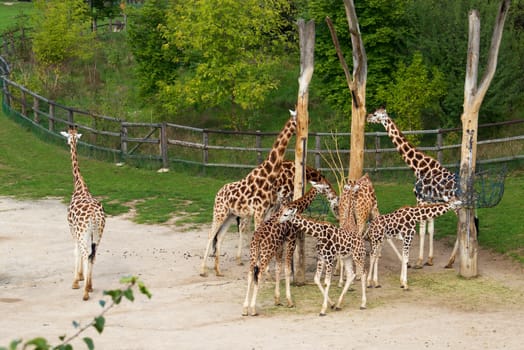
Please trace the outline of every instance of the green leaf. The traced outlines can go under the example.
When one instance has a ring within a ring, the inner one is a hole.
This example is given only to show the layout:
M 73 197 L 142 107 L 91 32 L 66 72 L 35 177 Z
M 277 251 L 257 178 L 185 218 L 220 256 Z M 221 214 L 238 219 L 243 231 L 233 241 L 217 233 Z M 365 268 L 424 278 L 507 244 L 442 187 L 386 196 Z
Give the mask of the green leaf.
M 105 319 L 103 316 L 99 316 L 94 319 L 95 323 L 94 321 L 93 327 L 100 333 L 102 333 L 104 328 L 105 323 Z
M 152 295 L 147 288 L 143 282 L 139 281 L 138 282 L 138 286 L 141 293 L 145 295 L 150 299 L 152 296 Z
M 99 300 L 99 303 L 102 308 L 106 305 L 106 304 L 105 300 Z
M 9 349 L 12 350 L 16 350 L 18 345 L 23 341 L 21 339 L 17 339 L 12 341 L 11 342 L 9 346 Z
M 28 346 L 26 345 L 35 345 L 34 350 L 47 350 L 51 347 L 50 346 L 45 338 L 41 337 L 37 337 L 29 341 L 25 344 L 24 348 Z
M 72 324 L 74 328 L 77 328 L 81 325 L 76 321 L 72 321 Z
M 89 350 L 93 350 L 94 348 L 94 343 L 92 339 L 88 337 L 84 337 L 83 340 L 86 344 Z
M 123 284 L 135 284 L 137 280 L 137 277 L 135 276 L 125 276 L 120 279 L 120 283 Z
M 123 294 L 128 300 L 132 302 L 134 301 L 134 297 L 133 290 L 131 288 L 127 288 L 129 289 L 124 290 Z
M 122 296 L 122 291 L 117 289 L 118 290 L 114 290 L 104 291 L 104 294 L 107 295 L 111 296 L 112 299 L 114 303 L 119 304 L 121 300 Z

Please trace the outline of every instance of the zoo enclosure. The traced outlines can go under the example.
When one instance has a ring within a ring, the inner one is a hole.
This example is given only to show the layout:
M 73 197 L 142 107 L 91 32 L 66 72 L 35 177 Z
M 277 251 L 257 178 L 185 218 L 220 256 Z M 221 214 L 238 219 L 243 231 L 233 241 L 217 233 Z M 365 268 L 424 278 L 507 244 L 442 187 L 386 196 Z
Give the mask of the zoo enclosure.
M 250 169 L 264 160 L 278 132 L 243 131 L 228 131 L 197 128 L 165 122 L 161 123 L 135 123 L 62 105 L 37 94 L 7 78 L 7 74 L 3 74 L 1 78 L 4 110 L 7 114 L 23 120 L 49 135 L 60 137 L 59 132 L 75 124 L 83 135 L 83 145 L 110 155 L 114 162 L 131 162 L 143 159 L 157 163 L 157 167 L 169 168 L 170 164 L 178 162 L 208 167 L 218 167 Z M 417 148 L 432 155 L 446 167 L 457 167 L 460 154 L 460 128 L 413 131 L 406 131 L 404 135 L 422 135 L 426 142 Z M 338 153 L 346 165 L 349 153 L 349 143 L 350 133 L 311 132 L 309 136 L 308 153 L 308 164 L 320 170 L 330 170 L 331 155 Z M 400 158 L 388 137 L 386 132 L 366 132 L 365 171 L 399 170 L 408 169 Z M 499 138 L 485 139 L 478 142 L 478 164 L 486 163 L 507 162 L 524 158 L 524 135 L 515 135 Z M 523 129 L 513 125 L 524 125 L 524 119 L 480 125 L 479 132 L 496 127 L 514 130 Z M 0 58 L 0 64 L 5 71 L 9 69 L 6 61 Z M 287 152 L 294 154 L 293 140 Z M 282 126 L 288 118 L 288 114 L 282 115 Z

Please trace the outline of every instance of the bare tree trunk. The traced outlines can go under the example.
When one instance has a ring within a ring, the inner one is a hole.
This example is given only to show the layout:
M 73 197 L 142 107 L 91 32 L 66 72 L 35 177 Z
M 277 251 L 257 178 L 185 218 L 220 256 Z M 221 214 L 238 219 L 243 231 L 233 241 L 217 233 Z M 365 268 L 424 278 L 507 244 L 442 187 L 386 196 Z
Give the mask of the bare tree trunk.
M 503 0 L 500 5 L 492 37 L 488 60 L 488 65 L 479 86 L 477 86 L 480 39 L 480 24 L 479 13 L 476 9 L 469 12 L 469 32 L 467 62 L 464 95 L 464 110 L 461 117 L 463 130 L 462 139 L 460 174 L 460 191 L 464 205 L 458 212 L 458 219 L 457 232 L 459 243 L 460 267 L 460 275 L 467 278 L 478 276 L 478 267 L 477 263 L 478 249 L 477 231 L 474 222 L 474 214 L 475 202 L 473 188 L 477 148 L 478 114 L 484 97 L 495 73 L 498 53 L 504 24 L 511 0 Z
M 314 68 L 314 55 L 315 25 L 313 21 L 305 23 L 303 19 L 298 21 L 300 49 L 300 67 L 299 90 L 296 109 L 297 115 L 297 129 L 296 134 L 295 159 L 294 199 L 298 199 L 304 194 L 305 186 L 305 168 L 307 156 L 308 122 L 309 124 L 308 109 L 308 89 L 312 76 Z M 295 284 L 300 285 L 305 284 L 305 234 L 301 232 L 297 240 L 297 255 L 294 280 Z
M 366 114 L 365 98 L 367 73 L 367 58 L 363 44 L 359 28 L 358 21 L 353 0 L 344 0 L 344 4 L 351 37 L 353 62 L 353 76 L 349 73 L 349 69 L 342 54 L 336 34 L 330 19 L 326 18 L 338 56 L 345 73 L 347 82 L 352 98 L 351 131 L 349 170 L 348 178 L 355 180 L 362 175 L 364 167 L 364 138 Z

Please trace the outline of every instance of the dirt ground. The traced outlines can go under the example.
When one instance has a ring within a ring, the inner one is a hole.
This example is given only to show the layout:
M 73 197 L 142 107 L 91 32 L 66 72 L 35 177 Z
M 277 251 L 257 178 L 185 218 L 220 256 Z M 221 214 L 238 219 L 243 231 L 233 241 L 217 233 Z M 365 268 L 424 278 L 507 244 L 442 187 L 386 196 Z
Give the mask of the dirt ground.
M 524 275 L 522 267 L 498 255 L 482 250 L 479 255 L 479 270 L 481 277 L 475 281 L 461 281 L 457 290 L 469 282 L 486 287 L 486 296 L 476 294 L 477 301 L 463 306 L 461 300 L 452 300 L 465 291 L 453 291 L 449 298 L 436 288 L 434 293 L 423 286 L 424 276 L 441 276 L 450 248 L 444 242 L 437 242 L 436 265 L 420 270 L 409 269 L 410 291 L 403 291 L 398 286 L 399 264 L 385 247 L 380 267 L 381 289 L 368 289 L 368 310 L 359 310 L 360 290 L 348 292 L 341 312 L 329 311 L 326 317 L 318 317 L 321 301 L 320 291 L 314 305 L 305 305 L 296 294 L 298 286 L 293 288 L 296 308 L 270 311 L 272 283 L 268 282 L 262 287 L 270 291 L 259 298 L 259 317 L 241 317 L 241 308 L 246 288 L 246 266 L 237 266 L 234 259 L 236 235 L 231 233 L 224 242 L 222 265 L 225 277 L 199 277 L 199 270 L 209 227 L 203 227 L 197 230 L 183 230 L 173 225 L 138 225 L 123 217 L 109 217 L 94 271 L 94 291 L 89 302 L 82 301 L 81 291 L 71 289 L 73 262 L 73 245 L 66 221 L 66 206 L 58 200 L 21 201 L 0 197 L 0 348 L 16 338 L 30 339 L 42 335 L 56 346 L 59 335 L 74 334 L 73 321 L 85 324 L 101 311 L 98 301 L 104 298 L 101 291 L 119 287 L 118 278 L 128 275 L 139 275 L 152 293 L 152 300 L 137 293 L 135 303 L 125 301 L 106 315 L 106 328 L 100 336 L 91 328 L 85 335 L 93 338 L 96 349 L 290 349 L 377 349 L 522 349 L 524 338 Z M 74 340 L 75 349 L 86 348 L 81 340 Z M 454 271 L 446 270 L 451 279 L 459 279 Z M 307 279 L 312 280 L 312 268 L 308 268 Z M 417 250 L 419 241 L 415 241 L 413 252 Z M 244 262 L 248 256 L 247 247 L 244 251 Z

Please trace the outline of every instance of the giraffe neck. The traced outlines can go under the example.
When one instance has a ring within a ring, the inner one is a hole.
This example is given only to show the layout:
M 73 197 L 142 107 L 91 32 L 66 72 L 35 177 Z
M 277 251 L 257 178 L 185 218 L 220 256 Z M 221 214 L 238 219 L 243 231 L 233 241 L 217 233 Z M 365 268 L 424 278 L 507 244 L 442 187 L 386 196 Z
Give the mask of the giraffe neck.
M 296 129 L 296 120 L 293 115 L 288 121 L 277 137 L 268 156 L 268 158 L 264 161 L 263 166 L 267 174 L 267 178 L 276 179 L 280 172 L 286 149 L 289 142 Z
M 399 209 L 400 210 L 406 209 L 405 214 L 410 214 L 412 218 L 416 221 L 424 221 L 441 215 L 447 212 L 451 207 L 451 203 L 441 203 L 437 204 L 408 207 Z
M 293 216 L 291 223 L 302 231 L 310 235 L 315 238 L 320 238 L 322 234 L 325 230 L 324 223 L 314 221 L 303 217 L 298 213 Z
M 74 182 L 74 194 L 84 193 L 88 193 L 88 189 L 86 184 L 82 176 L 78 165 L 77 148 L 76 140 L 71 140 L 71 152 L 72 170 Z
M 416 172 L 420 170 L 417 165 L 420 160 L 428 158 L 425 154 L 415 148 L 405 137 L 402 132 L 391 119 L 388 117 L 384 119 L 383 118 L 382 122 L 392 142 L 401 156 L 404 161 L 412 170 Z
M 318 193 L 317 189 L 313 187 L 301 197 L 294 201 L 289 204 L 288 207 L 297 209 L 297 213 L 302 213 L 313 201 Z

